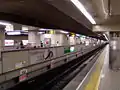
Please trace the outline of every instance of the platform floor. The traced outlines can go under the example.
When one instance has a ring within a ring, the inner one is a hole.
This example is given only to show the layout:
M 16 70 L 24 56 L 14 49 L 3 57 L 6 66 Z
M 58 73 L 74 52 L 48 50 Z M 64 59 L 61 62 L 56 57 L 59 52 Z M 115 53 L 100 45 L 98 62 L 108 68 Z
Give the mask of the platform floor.
M 96 61 L 92 67 L 92 69 L 90 66 L 90 69 L 86 76 L 83 75 L 87 73 L 84 72 L 85 73 L 81 72 L 83 73 L 80 72 L 67 86 L 62 90 L 96 90 L 97 87 L 98 89 L 99 83 L 100 80 L 99 80 L 102 67 L 104 63 L 104 61 L 106 58 L 104 57 L 108 57 L 107 54 L 108 50 L 108 46 L 106 46 L 102 52 L 97 55 L 99 56 L 95 58 L 98 59 Z M 87 70 L 89 66 L 88 64 L 88 67 L 84 68 L 84 70 L 82 71 L 86 71 Z
M 120 90 L 120 70 L 116 70 L 120 67 L 120 51 L 116 50 L 111 51 L 110 49 L 111 52 L 110 53 L 109 55 L 109 51 L 109 46 L 108 49 L 106 53 L 107 53 L 107 55 L 105 59 L 102 71 L 100 79 L 100 82 L 98 90 Z M 112 63 L 113 67 L 111 68 L 114 68 L 112 69 L 114 70 L 110 69 L 109 65 L 109 61 L 111 58 L 113 65 Z
M 95 64 L 88 75 L 86 75 L 86 76 L 82 82 L 81 84 L 79 79 L 81 78 L 79 73 L 78 75 L 77 75 L 75 79 L 73 79 L 69 88 L 67 87 L 63 90 L 76 90 L 72 88 L 78 87 L 75 89 L 78 90 L 120 90 L 120 51 L 118 50 L 110 50 L 109 45 L 107 45 L 102 52 L 100 56 L 99 56 L 97 61 L 99 62 Z M 108 60 L 112 60 L 112 69 L 109 64 L 111 62 Z M 97 68 L 100 66 L 101 66 L 101 68 Z M 77 84 L 80 83 L 79 85 Z

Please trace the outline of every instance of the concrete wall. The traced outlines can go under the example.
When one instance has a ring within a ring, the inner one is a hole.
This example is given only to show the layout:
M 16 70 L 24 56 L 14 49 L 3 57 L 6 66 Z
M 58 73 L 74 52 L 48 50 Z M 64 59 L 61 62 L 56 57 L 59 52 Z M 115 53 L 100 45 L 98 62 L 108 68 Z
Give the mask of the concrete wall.
M 59 46 L 64 45 L 68 45 L 68 40 L 66 35 L 62 34 L 42 34 L 40 37 L 41 41 L 44 41 L 45 38 L 51 38 L 51 43 L 52 45 L 56 45 L 58 40 L 59 43 L 58 44 Z

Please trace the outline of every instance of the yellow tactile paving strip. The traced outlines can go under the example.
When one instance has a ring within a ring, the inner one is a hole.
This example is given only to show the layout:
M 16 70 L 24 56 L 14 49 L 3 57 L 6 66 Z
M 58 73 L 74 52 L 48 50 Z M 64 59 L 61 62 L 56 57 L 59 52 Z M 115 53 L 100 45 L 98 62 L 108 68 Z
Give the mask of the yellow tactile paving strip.
M 106 54 L 106 49 L 104 49 L 104 50 L 99 57 L 97 61 L 98 61 L 96 65 L 95 66 L 95 71 L 94 69 L 93 74 L 92 72 L 89 80 L 87 84 L 85 85 L 84 90 L 98 90 L 99 83 L 101 71 L 104 63 L 104 59 Z

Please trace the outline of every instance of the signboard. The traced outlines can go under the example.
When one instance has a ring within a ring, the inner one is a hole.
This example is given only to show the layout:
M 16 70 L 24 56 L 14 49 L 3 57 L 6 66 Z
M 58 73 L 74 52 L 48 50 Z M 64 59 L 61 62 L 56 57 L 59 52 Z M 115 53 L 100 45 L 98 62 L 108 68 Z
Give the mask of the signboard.
M 21 77 L 20 75 L 19 80 L 20 82 L 26 80 L 28 76 L 27 75 L 27 71 L 28 73 L 27 69 L 22 69 L 21 71 L 20 69 L 20 73 Z
M 26 45 L 28 44 L 28 40 L 22 40 L 23 44 Z
M 21 82 L 27 79 L 28 75 L 27 77 L 27 74 L 23 74 L 25 75 L 21 75 L 19 78 L 20 83 Z
M 26 74 L 28 71 L 27 69 L 24 69 L 20 70 L 20 75 Z
M 51 45 L 51 38 L 46 38 L 45 37 L 44 42 L 45 47 L 50 47 Z
M 70 47 L 70 52 L 74 52 L 75 51 L 75 47 Z
M 75 47 L 65 47 L 64 50 L 64 54 L 68 53 L 73 52 L 75 51 Z
M 64 50 L 64 54 L 71 52 L 70 51 L 70 47 L 65 47 Z
M 5 46 L 14 46 L 14 40 L 5 40 Z

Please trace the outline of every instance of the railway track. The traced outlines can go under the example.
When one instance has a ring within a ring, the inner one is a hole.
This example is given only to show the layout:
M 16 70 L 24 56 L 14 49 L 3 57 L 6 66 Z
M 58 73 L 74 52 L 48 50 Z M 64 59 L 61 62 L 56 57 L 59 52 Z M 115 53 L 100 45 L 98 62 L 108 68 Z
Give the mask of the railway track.
M 91 62 L 97 55 L 101 50 L 101 48 L 104 48 L 102 47 L 100 48 L 99 48 L 90 52 L 85 55 L 81 56 L 81 57 L 74 60 L 61 66 L 51 70 L 39 76 L 33 78 L 27 81 L 21 83 L 13 87 L 8 89 L 9 90 L 62 90 L 76 75 L 89 63 L 87 62 Z

